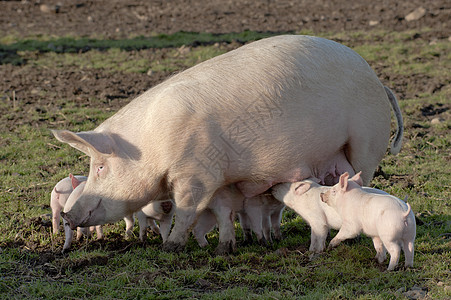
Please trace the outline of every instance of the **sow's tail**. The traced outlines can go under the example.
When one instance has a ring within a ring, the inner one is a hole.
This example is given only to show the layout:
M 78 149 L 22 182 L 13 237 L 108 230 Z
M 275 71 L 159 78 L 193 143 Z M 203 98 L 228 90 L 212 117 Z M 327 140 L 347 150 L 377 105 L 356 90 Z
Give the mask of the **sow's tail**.
M 388 87 L 384 86 L 387 95 L 395 115 L 397 122 L 397 127 L 396 134 L 391 144 L 390 151 L 394 155 L 399 153 L 402 145 L 402 139 L 404 130 L 403 123 L 402 115 L 399 107 L 398 102 L 395 96 L 391 90 Z

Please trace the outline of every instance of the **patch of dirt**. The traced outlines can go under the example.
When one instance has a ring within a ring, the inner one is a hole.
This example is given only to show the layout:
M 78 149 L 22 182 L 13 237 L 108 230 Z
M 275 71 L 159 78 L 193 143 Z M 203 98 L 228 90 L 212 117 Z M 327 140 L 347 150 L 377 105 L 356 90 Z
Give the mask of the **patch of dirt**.
M 9 107 L 18 107 L 15 113 L 7 116 L 4 124 L 6 128 L 11 129 L 31 121 L 35 123 L 45 122 L 50 123 L 57 120 L 44 117 L 49 110 L 60 110 L 58 99 L 66 99 L 79 107 L 101 107 L 114 110 L 118 109 L 143 92 L 160 82 L 170 74 L 157 72 L 149 76 L 145 74 L 125 74 L 121 72 L 112 73 L 101 70 L 72 68 L 64 69 L 49 69 L 30 66 L 23 67 L 10 65 L 0 65 L 0 77 L 4 78 L 0 84 L 0 89 L 4 94 L 2 102 L 9 103 Z M 30 116 L 34 114 L 43 115 L 30 121 Z M 101 101 L 91 101 L 97 98 Z
M 98 36 L 110 38 L 119 38 L 131 35 L 140 35 L 147 36 L 152 33 L 172 33 L 180 31 L 223 33 L 240 32 L 247 30 L 279 32 L 309 30 L 316 32 L 334 32 L 348 30 L 388 29 L 396 31 L 426 27 L 432 28 L 448 37 L 451 29 L 449 16 L 451 6 L 448 0 L 434 0 L 425 2 L 420 0 L 402 1 L 374 1 L 370 0 L 352 1 L 309 0 L 299 1 L 251 0 L 212 0 L 208 1 L 170 0 L 139 1 L 131 0 L 98 0 L 94 1 L 82 0 L 36 0 L 32 1 L 0 1 L 0 27 L 7 32 L 17 32 L 21 34 L 41 34 Z M 419 7 L 424 7 L 425 11 L 420 18 L 408 22 L 405 17 Z

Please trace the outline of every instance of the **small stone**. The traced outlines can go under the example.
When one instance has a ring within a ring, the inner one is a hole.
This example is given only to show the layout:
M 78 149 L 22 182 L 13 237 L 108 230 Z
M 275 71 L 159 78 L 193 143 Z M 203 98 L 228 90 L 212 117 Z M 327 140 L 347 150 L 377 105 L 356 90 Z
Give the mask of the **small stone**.
M 409 22 L 410 21 L 414 21 L 419 19 L 423 17 L 426 13 L 426 9 L 420 6 L 421 7 L 419 7 L 407 15 L 405 16 L 405 20 Z
M 188 47 L 184 45 L 182 45 L 177 51 L 179 55 L 185 55 L 191 51 L 190 47 Z
M 427 291 L 422 289 L 422 288 L 417 286 L 413 286 L 409 291 L 403 293 L 403 295 L 409 299 L 422 299 L 426 297 Z
M 444 282 L 440 281 L 437 283 L 437 287 L 438 285 L 439 287 L 444 285 Z
M 275 254 L 280 256 L 287 257 L 289 253 L 288 249 L 286 248 L 280 248 L 276 250 L 275 253 Z
M 41 4 L 40 7 L 41 12 L 46 13 L 59 13 L 60 7 L 59 5 L 53 5 Z
M 92 16 L 88 16 L 87 19 L 88 22 L 93 22 L 93 20 Z
M 150 76 L 152 76 L 154 72 L 152 71 L 154 70 L 150 69 L 147 71 L 147 75 Z
M 431 124 L 434 125 L 442 123 L 444 120 L 444 119 L 437 117 L 435 119 L 434 117 L 431 121 Z
M 40 89 L 36 88 L 34 88 L 29 92 L 33 95 L 35 95 L 40 93 Z
M 41 12 L 48 13 L 52 12 L 51 11 L 51 7 L 49 5 L 45 4 L 41 4 L 40 7 Z
M 379 21 L 375 20 L 370 20 L 369 22 L 369 26 L 375 26 L 379 24 Z
M 199 279 L 198 279 L 196 283 L 203 288 L 206 288 L 211 287 L 212 284 L 206 280 L 201 278 Z

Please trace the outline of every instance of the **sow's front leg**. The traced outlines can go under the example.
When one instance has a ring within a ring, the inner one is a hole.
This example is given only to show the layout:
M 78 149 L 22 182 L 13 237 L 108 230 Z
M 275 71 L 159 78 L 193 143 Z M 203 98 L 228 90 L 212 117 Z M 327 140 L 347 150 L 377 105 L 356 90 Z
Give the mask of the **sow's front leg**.
M 175 182 L 173 186 L 174 196 L 174 200 L 176 205 L 174 226 L 167 240 L 163 245 L 163 251 L 177 252 L 182 251 L 188 239 L 190 230 L 192 227 L 198 215 L 206 206 L 215 192 L 209 192 L 205 189 L 203 184 L 198 181 L 190 180 L 182 182 Z

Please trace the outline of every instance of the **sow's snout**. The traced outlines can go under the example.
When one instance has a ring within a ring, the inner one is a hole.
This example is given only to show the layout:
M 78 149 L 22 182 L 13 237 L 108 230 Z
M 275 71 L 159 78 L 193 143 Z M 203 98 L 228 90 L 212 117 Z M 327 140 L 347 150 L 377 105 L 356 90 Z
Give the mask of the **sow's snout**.
M 61 215 L 67 223 L 66 226 L 68 226 L 73 230 L 74 230 L 78 227 L 84 227 L 91 226 L 91 224 L 89 224 L 88 224 L 91 218 L 91 212 L 88 212 L 88 215 L 82 219 L 71 217 L 71 216 L 70 212 L 61 212 Z M 100 225 L 98 224 L 92 224 L 93 225 Z
M 65 225 L 65 226 L 69 226 L 72 230 L 75 230 L 77 226 L 75 225 L 74 224 L 74 223 L 68 215 L 67 213 L 63 212 L 60 213 L 62 218 L 67 222 Z

